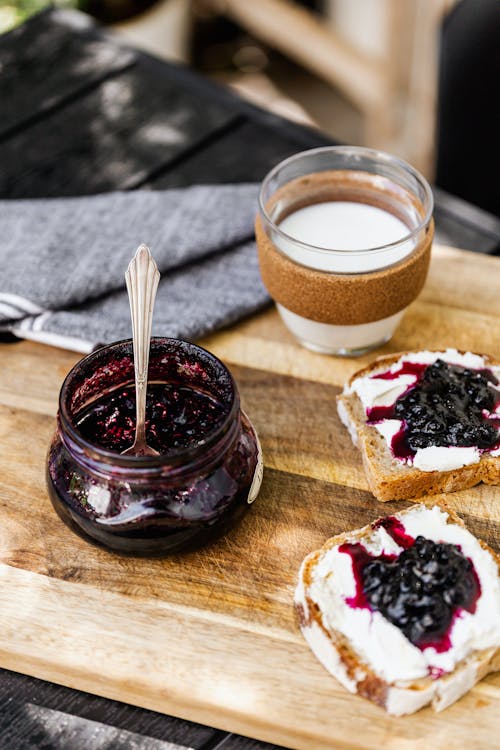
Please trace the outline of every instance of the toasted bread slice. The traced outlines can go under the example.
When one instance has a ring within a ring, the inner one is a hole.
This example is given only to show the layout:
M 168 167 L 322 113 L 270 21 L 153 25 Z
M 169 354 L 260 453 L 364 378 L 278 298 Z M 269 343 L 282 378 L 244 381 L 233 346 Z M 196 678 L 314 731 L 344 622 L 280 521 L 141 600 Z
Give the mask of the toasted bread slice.
M 387 501 L 418 498 L 424 495 L 455 491 L 472 487 L 481 482 L 494 485 L 500 485 L 500 457 L 483 453 L 478 462 L 448 471 L 423 471 L 394 457 L 384 438 L 373 425 L 367 424 L 365 410 L 357 394 L 349 389 L 356 379 L 386 371 L 406 353 L 400 353 L 389 356 L 379 357 L 367 367 L 355 373 L 348 382 L 342 394 L 337 397 L 337 408 L 341 420 L 347 428 L 354 443 L 360 450 L 364 468 L 370 489 L 377 499 L 383 502 Z M 498 367 L 498 364 L 485 355 L 478 355 L 484 358 L 486 366 Z
M 338 535 L 328 540 L 322 548 L 309 554 L 301 565 L 295 597 L 295 608 L 300 628 L 309 646 L 322 665 L 348 690 L 374 702 L 393 715 L 410 714 L 429 704 L 437 711 L 443 710 L 469 691 L 474 684 L 487 674 L 500 669 L 500 646 L 496 645 L 481 649 L 473 649 L 448 673 L 438 676 L 430 675 L 408 681 L 402 680 L 387 681 L 372 664 L 357 651 L 348 634 L 339 631 L 329 626 L 320 607 L 311 594 L 311 586 L 319 565 L 328 551 L 346 542 L 366 542 L 373 533 L 373 523 L 360 529 Z M 492 567 L 498 577 L 500 570 L 500 557 L 481 540 L 477 540 L 480 546 L 492 559 Z M 447 513 L 447 524 L 455 524 L 465 530 L 465 524 L 457 515 L 441 506 L 434 505 L 434 509 Z M 402 520 L 411 512 L 422 508 L 431 511 L 427 506 L 422 504 L 412 506 L 396 516 Z M 498 607 L 498 589 L 495 589 L 496 602 Z M 500 643 L 500 632 L 495 643 Z M 336 575 L 333 571 L 326 575 Z

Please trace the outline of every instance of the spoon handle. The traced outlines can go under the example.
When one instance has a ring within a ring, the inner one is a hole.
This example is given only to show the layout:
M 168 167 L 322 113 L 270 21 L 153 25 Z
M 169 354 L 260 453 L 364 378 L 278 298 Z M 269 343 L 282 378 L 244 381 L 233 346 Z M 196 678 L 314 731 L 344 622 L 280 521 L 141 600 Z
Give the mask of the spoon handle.
M 134 362 L 136 394 L 136 435 L 135 444 L 145 442 L 145 414 L 152 317 L 153 308 L 160 276 L 157 266 L 147 246 L 142 244 L 129 264 L 125 276 L 130 305 L 132 322 Z

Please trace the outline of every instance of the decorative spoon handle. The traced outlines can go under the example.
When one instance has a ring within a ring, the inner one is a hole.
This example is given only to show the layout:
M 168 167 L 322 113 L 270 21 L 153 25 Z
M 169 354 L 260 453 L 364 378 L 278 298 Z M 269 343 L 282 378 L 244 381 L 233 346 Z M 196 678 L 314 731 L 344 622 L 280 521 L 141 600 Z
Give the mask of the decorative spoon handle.
M 160 273 L 148 247 L 142 243 L 129 265 L 125 275 L 130 304 L 132 322 L 134 362 L 136 394 L 136 432 L 134 446 L 135 452 L 156 453 L 146 445 L 145 428 L 145 416 L 147 385 L 153 307 L 160 277 Z

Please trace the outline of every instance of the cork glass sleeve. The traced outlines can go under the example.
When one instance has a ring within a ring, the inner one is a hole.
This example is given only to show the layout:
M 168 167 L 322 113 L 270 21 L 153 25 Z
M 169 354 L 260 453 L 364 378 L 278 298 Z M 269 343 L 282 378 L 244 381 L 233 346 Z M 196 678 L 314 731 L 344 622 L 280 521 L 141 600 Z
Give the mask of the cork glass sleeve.
M 299 153 L 278 164 L 263 180 L 259 200 L 259 214 L 256 221 L 256 235 L 262 278 L 279 311 L 284 323 L 304 346 L 322 353 L 355 356 L 375 348 L 389 340 L 408 306 L 421 291 L 427 275 L 434 228 L 432 217 L 433 197 L 427 181 L 409 164 L 391 155 L 367 148 L 346 146 L 320 148 Z

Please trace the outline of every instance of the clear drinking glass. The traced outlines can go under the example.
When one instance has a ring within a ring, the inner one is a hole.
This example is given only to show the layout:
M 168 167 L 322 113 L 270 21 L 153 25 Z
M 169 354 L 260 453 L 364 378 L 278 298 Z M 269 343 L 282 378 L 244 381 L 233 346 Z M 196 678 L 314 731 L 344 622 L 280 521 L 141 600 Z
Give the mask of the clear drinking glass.
M 260 194 L 256 233 L 262 278 L 277 306 L 284 323 L 304 346 L 319 352 L 348 356 L 358 355 L 383 344 L 390 339 L 406 308 L 418 295 L 426 279 L 433 235 L 433 198 L 429 184 L 414 168 L 400 159 L 382 152 L 361 147 L 346 146 L 319 148 L 299 153 L 281 162 L 264 178 Z M 335 245 L 340 231 L 343 244 Z

